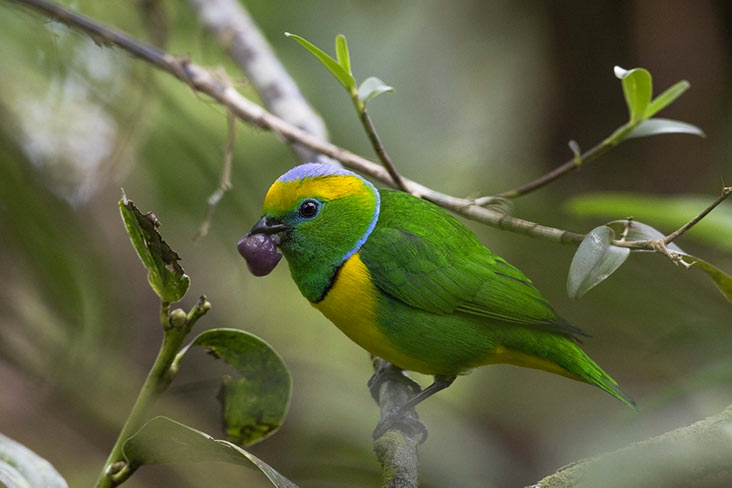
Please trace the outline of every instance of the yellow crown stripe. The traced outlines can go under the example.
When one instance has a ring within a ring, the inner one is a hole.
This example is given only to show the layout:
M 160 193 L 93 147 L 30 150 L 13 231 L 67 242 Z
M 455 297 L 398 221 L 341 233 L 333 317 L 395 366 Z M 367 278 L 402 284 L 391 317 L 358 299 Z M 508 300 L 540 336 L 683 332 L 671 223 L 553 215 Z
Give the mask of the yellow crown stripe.
M 287 213 L 293 210 L 298 202 L 304 198 L 314 198 L 326 201 L 335 200 L 347 196 L 361 193 L 369 196 L 369 190 L 359 177 L 350 175 L 336 175 L 334 176 L 319 177 L 288 181 L 276 181 L 270 188 L 265 198 L 263 210 L 266 214 L 275 216 Z

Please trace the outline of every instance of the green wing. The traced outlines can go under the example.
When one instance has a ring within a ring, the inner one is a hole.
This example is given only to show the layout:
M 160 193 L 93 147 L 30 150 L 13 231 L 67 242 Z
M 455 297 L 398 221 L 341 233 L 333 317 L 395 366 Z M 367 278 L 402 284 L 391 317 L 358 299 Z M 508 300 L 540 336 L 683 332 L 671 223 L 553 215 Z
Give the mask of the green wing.
M 586 334 L 559 317 L 546 300 L 522 272 L 484 247 L 470 230 L 454 217 L 434 204 L 401 192 L 381 190 L 381 214 L 376 227 L 360 251 L 361 258 L 371 274 L 372 281 L 379 289 L 411 306 L 437 314 L 449 314 L 459 312 L 481 316 L 509 324 L 542 326 L 549 330 L 574 336 Z

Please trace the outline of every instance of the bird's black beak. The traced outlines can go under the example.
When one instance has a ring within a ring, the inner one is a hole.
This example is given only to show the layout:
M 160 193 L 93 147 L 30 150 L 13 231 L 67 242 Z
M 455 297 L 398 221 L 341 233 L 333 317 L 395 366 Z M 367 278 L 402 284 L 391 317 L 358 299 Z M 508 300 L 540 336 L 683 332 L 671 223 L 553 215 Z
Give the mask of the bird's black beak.
M 271 235 L 276 234 L 283 233 L 291 230 L 291 226 L 274 221 L 270 220 L 264 215 L 249 231 L 248 235 L 259 234 Z

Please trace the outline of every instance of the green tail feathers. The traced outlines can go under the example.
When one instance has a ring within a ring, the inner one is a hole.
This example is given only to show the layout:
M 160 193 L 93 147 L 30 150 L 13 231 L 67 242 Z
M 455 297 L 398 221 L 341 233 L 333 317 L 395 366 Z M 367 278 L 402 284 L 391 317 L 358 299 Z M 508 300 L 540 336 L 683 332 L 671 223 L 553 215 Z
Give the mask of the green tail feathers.
M 604 390 L 628 406 L 634 409 L 637 409 L 637 405 L 635 401 L 622 390 L 618 385 L 616 381 L 595 365 L 601 376 L 599 379 L 594 379 L 587 382 Z

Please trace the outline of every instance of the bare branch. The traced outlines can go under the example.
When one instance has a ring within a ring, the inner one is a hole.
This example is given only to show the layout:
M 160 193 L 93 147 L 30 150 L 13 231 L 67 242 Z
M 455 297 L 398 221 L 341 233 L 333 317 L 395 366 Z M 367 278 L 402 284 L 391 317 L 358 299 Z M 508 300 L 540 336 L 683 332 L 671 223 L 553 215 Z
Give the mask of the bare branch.
M 732 486 L 732 476 L 729 469 L 732 464 L 732 405 L 719 414 L 685 427 L 639 442 L 618 450 L 568 465 L 531 486 L 531 488 L 566 488 L 580 486 L 601 486 L 607 488 L 637 486 Z
M 275 115 L 324 141 L 328 139 L 327 129 L 321 118 L 308 103 L 291 77 L 272 50 L 269 44 L 242 4 L 235 0 L 188 0 L 196 11 L 201 22 L 216 38 L 246 75 L 260 96 L 264 105 Z M 303 162 L 319 161 L 339 165 L 339 163 L 296 141 L 289 140 L 299 159 Z

